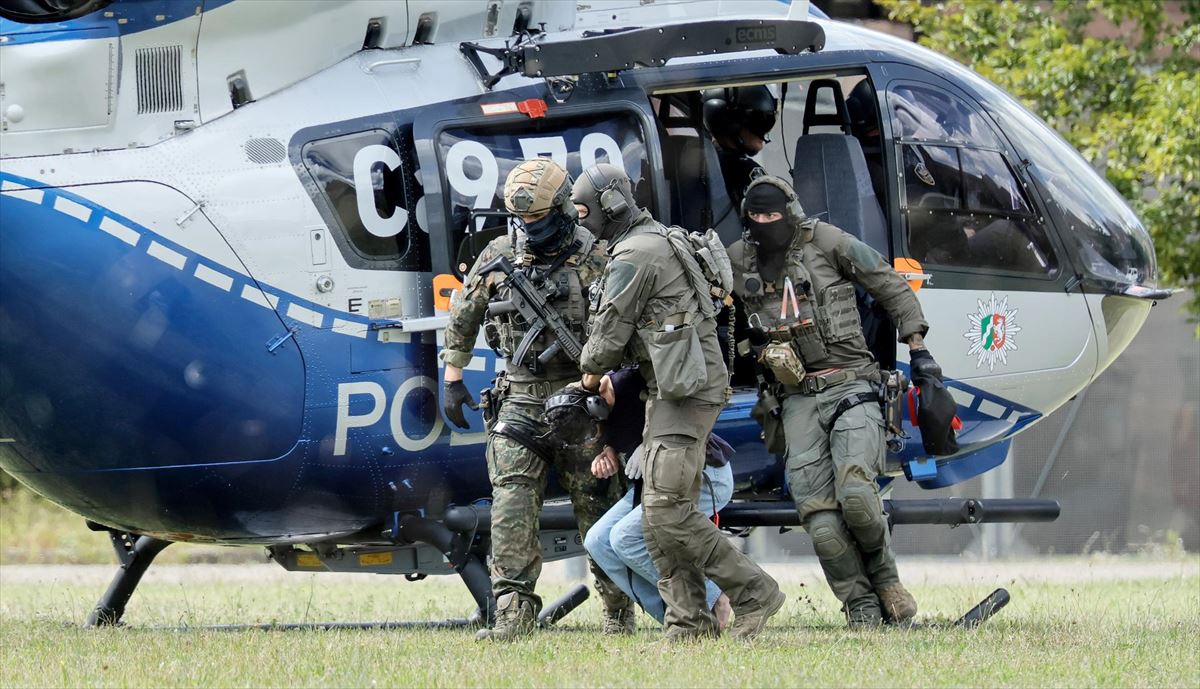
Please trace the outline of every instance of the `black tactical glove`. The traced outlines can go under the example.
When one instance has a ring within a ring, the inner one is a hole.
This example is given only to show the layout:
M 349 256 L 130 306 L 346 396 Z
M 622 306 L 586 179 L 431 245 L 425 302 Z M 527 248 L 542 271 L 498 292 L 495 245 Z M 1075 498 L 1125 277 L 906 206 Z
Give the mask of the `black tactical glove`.
M 447 418 L 454 424 L 460 428 L 466 429 L 470 427 L 461 408 L 464 403 L 472 410 L 478 410 L 478 405 L 461 379 L 456 381 L 445 381 L 443 388 L 442 408 Z
M 924 379 L 936 380 L 937 384 L 943 382 L 942 369 L 927 349 L 918 349 L 910 353 L 911 369 L 911 380 L 919 386 L 926 382 Z
M 910 352 L 912 382 L 919 390 L 919 409 L 916 422 L 921 431 L 925 451 L 932 455 L 950 455 L 958 451 L 958 447 L 953 423 L 957 410 L 957 404 L 944 384 L 941 368 L 925 348 Z

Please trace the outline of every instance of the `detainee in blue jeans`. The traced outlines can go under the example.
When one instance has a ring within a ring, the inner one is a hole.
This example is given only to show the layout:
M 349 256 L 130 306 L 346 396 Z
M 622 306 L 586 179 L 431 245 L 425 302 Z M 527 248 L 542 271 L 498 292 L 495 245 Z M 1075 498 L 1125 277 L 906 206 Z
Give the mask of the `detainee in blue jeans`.
M 584 545 L 593 560 L 621 590 L 639 603 L 646 613 L 662 624 L 666 606 L 658 589 L 659 573 L 649 553 L 642 527 L 642 507 L 636 500 L 636 485 L 588 530 Z M 592 471 L 598 478 L 606 478 L 616 473 L 624 462 L 627 475 L 636 482 L 640 477 L 641 432 L 644 425 L 645 405 L 643 392 L 647 388 L 638 371 L 625 369 L 606 376 L 601 391 L 613 408 L 606 425 L 606 448 L 593 462 Z M 734 449 L 713 433 L 708 440 L 707 457 L 698 504 L 701 513 L 715 515 L 731 500 L 733 489 L 733 472 L 728 460 Z M 706 584 L 706 603 L 716 616 L 721 629 L 725 627 L 731 615 L 730 602 L 710 579 Z

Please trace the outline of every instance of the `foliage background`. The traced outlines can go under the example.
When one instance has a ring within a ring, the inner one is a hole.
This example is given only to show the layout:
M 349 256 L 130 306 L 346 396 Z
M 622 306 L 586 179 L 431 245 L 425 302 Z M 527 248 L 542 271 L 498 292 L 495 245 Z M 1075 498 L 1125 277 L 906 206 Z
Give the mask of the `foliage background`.
M 1058 131 L 1091 162 L 1132 205 L 1155 239 L 1162 285 L 1193 288 L 1200 284 L 1200 70 L 1200 0 L 1165 3 L 1157 0 L 955 0 L 933 4 L 916 0 L 876 0 L 894 20 L 912 25 L 918 43 L 956 59 L 1009 92 Z M 1101 16 L 1119 29 L 1106 38 L 1091 30 Z M 1193 318 L 1200 315 L 1200 292 L 1193 291 L 1187 306 Z

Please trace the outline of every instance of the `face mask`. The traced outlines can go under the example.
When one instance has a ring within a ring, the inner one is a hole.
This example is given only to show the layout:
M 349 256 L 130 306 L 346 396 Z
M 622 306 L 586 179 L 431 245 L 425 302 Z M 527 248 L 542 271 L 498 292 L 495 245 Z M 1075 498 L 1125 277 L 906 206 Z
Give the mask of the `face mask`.
M 556 209 L 551 211 L 544 217 L 538 220 L 524 225 L 527 241 L 530 248 L 537 253 L 545 254 L 555 252 L 561 249 L 568 232 L 573 225 L 572 220 Z
M 752 240 L 757 243 L 759 252 L 777 252 L 787 248 L 791 243 L 793 231 L 785 217 L 779 220 L 767 223 L 759 223 L 747 220 L 747 226 Z

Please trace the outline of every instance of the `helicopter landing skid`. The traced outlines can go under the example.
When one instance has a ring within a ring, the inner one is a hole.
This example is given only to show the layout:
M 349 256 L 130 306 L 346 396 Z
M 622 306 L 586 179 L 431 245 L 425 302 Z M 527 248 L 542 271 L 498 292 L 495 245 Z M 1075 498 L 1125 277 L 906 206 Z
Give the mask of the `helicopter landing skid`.
M 107 531 L 120 563 L 119 568 L 108 588 L 86 620 L 84 627 L 110 626 L 119 624 L 127 603 L 143 575 L 157 555 L 172 542 L 166 541 L 143 535 L 136 535 L 107 528 L 88 522 L 89 529 Z
M 903 623 L 894 623 L 895 627 L 902 629 L 973 629 L 981 625 L 1009 603 L 1011 598 L 1007 590 L 999 587 L 983 599 L 970 610 L 957 620 L 949 624 L 938 621 L 911 621 Z

